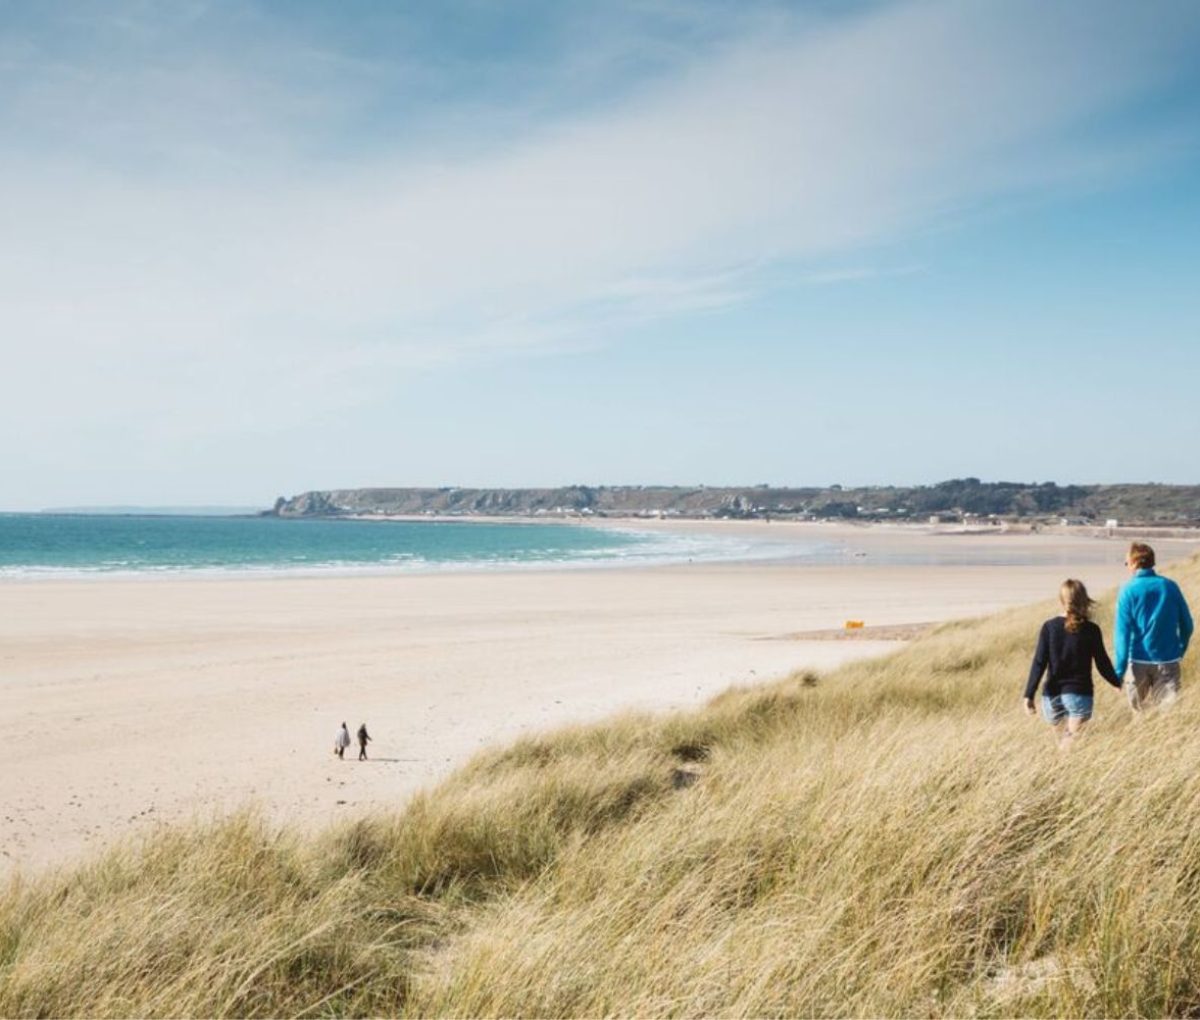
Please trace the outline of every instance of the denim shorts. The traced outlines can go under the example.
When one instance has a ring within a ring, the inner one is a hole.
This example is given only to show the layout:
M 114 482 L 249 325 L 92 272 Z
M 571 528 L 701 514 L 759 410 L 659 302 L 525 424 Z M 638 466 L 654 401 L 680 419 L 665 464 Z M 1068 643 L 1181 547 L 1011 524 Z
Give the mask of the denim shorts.
M 1093 697 L 1065 692 L 1056 696 L 1042 695 L 1042 715 L 1048 723 L 1055 725 L 1069 718 L 1077 718 L 1085 721 L 1091 718 L 1093 710 Z

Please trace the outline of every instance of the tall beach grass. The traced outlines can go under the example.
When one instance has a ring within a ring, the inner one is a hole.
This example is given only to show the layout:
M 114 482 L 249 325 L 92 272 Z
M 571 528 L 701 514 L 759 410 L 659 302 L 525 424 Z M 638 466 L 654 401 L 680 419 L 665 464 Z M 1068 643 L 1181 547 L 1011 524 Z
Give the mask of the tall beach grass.
M 1021 689 L 1039 622 L 1054 610 L 1049 603 L 976 621 L 947 624 L 885 658 L 726 693 L 699 711 L 663 717 L 631 716 L 548 734 L 484 755 L 404 809 L 311 837 L 273 829 L 249 812 L 208 827 L 171 830 L 63 872 L 12 884 L 0 897 L 0 1016 L 608 1016 L 1006 1016 L 1019 1015 L 1174 1016 L 1200 1013 L 1200 699 L 1191 662 L 1184 665 L 1185 698 L 1173 711 L 1134 721 L 1119 694 L 1098 682 L 1096 720 L 1068 756 L 1058 752 L 1044 725 L 1020 712 Z M 1171 571 L 1197 602 L 1200 560 Z M 1099 620 L 1109 631 L 1110 592 Z

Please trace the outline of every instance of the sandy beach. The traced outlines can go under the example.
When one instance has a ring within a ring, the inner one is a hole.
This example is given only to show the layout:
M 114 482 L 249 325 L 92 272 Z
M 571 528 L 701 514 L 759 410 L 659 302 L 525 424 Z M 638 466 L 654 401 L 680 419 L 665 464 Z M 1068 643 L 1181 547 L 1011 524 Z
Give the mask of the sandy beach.
M 0 870 L 36 871 L 162 824 L 257 803 L 277 822 L 321 828 L 369 811 L 391 810 L 489 745 L 563 723 L 593 720 L 619 710 L 667 710 L 695 705 L 730 685 L 759 682 L 801 668 L 823 669 L 892 647 L 888 640 L 822 640 L 811 632 L 838 630 L 846 619 L 862 619 L 894 640 L 907 625 L 975 615 L 1052 596 L 1062 578 L 1072 573 L 1100 592 L 1122 580 L 1122 544 L 1058 536 L 910 536 L 915 550 L 950 549 L 949 542 L 993 542 L 996 564 L 874 565 L 874 554 L 898 538 L 873 529 L 834 529 L 841 540 L 862 545 L 861 563 L 837 566 L 788 563 L 690 564 L 656 568 L 313 578 L 172 579 L 13 582 L 0 585 L 0 707 L 12 753 L 0 779 Z M 335 760 L 330 752 L 335 729 L 345 719 L 353 732 L 365 720 L 374 738 L 368 763 Z M 1159 543 L 1162 560 L 1190 553 L 1188 543 Z M 1013 566 L 1033 542 L 1049 562 Z M 731 525 L 759 535 L 779 525 Z M 1022 677 L 1013 677 L 1014 704 Z

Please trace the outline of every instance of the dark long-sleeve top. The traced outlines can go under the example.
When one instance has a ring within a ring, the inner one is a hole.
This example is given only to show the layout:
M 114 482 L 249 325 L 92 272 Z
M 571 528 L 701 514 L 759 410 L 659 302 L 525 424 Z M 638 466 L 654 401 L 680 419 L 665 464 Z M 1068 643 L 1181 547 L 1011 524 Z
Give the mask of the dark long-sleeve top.
M 1049 672 L 1042 692 L 1049 698 L 1065 693 L 1093 696 L 1092 666 L 1093 662 L 1103 678 L 1118 689 L 1121 685 L 1105 647 L 1101 630 L 1094 622 L 1085 621 L 1075 633 L 1066 630 L 1066 618 L 1059 616 L 1046 621 L 1041 629 L 1024 696 L 1032 700 L 1044 673 Z

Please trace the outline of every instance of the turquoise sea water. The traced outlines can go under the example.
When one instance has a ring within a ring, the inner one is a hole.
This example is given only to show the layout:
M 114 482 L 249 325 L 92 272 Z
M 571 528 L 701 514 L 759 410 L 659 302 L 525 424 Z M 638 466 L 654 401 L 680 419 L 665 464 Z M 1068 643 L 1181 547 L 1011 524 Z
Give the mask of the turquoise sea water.
M 124 516 L 33 514 L 0 516 L 0 570 L 8 574 L 179 571 L 313 570 L 547 563 L 613 558 L 641 542 L 625 534 L 560 525 L 432 522 L 382 522 L 198 516 Z
M 477 521 L 373 521 L 253 517 L 0 513 L 0 580 L 175 573 L 191 574 L 420 572 L 626 566 L 684 562 L 773 561 L 854 567 L 870 565 L 991 565 L 1108 563 L 1120 560 L 1120 550 L 1112 543 L 1081 540 L 1068 548 L 1060 542 L 1009 544 L 995 539 L 954 536 L 915 544 L 902 534 L 846 533 L 834 538 L 785 526 L 750 535 L 711 528 L 687 531 L 640 531 L 629 521 L 609 527 L 551 523 L 509 523 Z
M 0 514 L 0 577 L 14 578 L 156 572 L 310 572 L 415 571 L 649 563 L 691 558 L 720 559 L 736 558 L 739 549 L 708 541 L 552 523 L 412 522 L 193 516 L 114 516 L 74 514 Z

